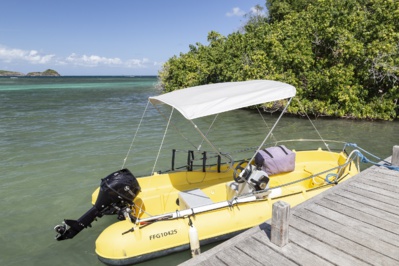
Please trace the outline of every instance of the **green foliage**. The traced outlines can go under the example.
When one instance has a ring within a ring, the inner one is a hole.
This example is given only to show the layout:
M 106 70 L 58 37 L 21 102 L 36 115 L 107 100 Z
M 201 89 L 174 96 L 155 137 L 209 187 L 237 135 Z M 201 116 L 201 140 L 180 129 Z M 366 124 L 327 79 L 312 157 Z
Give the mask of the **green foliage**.
M 294 101 L 288 111 L 295 114 L 305 113 L 321 116 L 392 120 L 398 117 L 399 77 L 399 1 L 389 0 L 267 0 L 268 17 L 261 17 L 260 12 L 247 16 L 248 21 L 241 31 L 232 33 L 226 37 L 212 31 L 208 36 L 208 45 L 197 44 L 191 45 L 188 53 L 173 57 L 166 62 L 160 72 L 161 82 L 166 92 L 186 87 L 217 82 L 257 79 L 267 79 L 278 80 L 292 84 L 297 88 L 297 97 L 300 101 Z M 263 10 L 258 6 L 258 11 Z

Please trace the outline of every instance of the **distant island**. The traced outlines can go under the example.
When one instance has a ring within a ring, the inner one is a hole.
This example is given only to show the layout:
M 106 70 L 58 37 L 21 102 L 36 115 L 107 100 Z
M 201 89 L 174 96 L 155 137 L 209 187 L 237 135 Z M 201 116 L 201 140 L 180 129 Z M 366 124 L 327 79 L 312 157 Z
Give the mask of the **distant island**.
M 36 76 L 41 77 L 49 77 L 47 76 L 56 77 L 61 76 L 57 71 L 50 69 L 48 69 L 42 72 L 30 72 L 26 74 L 24 74 L 20 72 L 12 71 L 0 70 L 0 76 L 20 77 L 25 77 L 23 76 L 30 77 L 34 77 Z

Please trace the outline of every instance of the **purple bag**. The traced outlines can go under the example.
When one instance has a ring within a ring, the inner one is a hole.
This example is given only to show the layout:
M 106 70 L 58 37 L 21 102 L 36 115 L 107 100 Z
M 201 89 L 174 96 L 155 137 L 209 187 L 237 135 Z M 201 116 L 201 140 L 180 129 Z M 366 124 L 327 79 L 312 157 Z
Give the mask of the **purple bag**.
M 269 175 L 273 175 L 286 172 L 290 172 L 295 170 L 295 158 L 296 154 L 290 150 L 283 145 L 272 147 L 263 150 L 259 150 L 255 157 L 255 162 L 256 166 L 264 171 Z

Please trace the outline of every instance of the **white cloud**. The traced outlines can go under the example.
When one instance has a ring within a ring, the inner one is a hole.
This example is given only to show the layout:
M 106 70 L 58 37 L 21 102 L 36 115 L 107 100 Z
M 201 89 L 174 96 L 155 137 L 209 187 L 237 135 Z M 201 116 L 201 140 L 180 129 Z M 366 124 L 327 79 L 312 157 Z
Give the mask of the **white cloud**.
M 126 64 L 127 67 L 142 67 L 151 63 L 149 59 L 145 58 L 141 59 L 133 59 L 127 60 L 125 64 Z
M 55 56 L 56 55 L 50 54 L 42 54 L 35 50 L 31 50 L 29 51 L 20 49 L 10 48 L 4 46 L 0 46 L 0 61 L 5 61 L 3 62 L 10 63 L 16 61 L 24 61 L 28 62 L 32 64 L 45 64 L 51 62 Z
M 140 59 L 129 59 L 124 61 L 117 57 L 113 58 L 109 58 L 96 55 L 78 55 L 75 53 L 73 53 L 65 59 L 65 63 L 70 64 L 77 66 L 89 67 L 104 66 L 116 67 L 137 68 L 141 68 L 151 64 L 150 60 L 146 58 Z
M 152 64 L 154 65 L 152 66 L 161 66 L 166 62 L 157 62 L 155 60 Z
M 74 53 L 71 54 L 64 60 L 68 63 L 70 63 L 74 65 L 84 66 L 88 66 L 109 65 L 119 65 L 119 66 L 124 64 L 120 58 L 110 58 L 102 57 L 97 55 L 93 55 L 87 56 L 89 55 L 84 55 L 80 56 Z
M 99 67 L 126 68 L 124 69 L 152 68 L 161 63 L 154 62 L 147 58 L 135 59 L 126 59 L 124 60 L 118 57 L 106 57 L 98 55 L 88 55 L 86 54 L 80 55 L 76 53 L 72 53 L 66 57 L 58 57 L 53 54 L 45 54 L 35 50 L 25 50 L 13 48 L 9 48 L 0 44 L 0 62 L 8 64 L 18 65 L 18 64 L 26 66 L 30 64 L 47 64 L 48 66 L 55 65 L 66 67 L 71 66 L 86 67 L 90 68 Z
M 242 10 L 238 7 L 234 7 L 231 12 L 227 12 L 226 15 L 226 16 L 230 17 L 234 16 L 238 16 L 240 17 L 245 15 L 245 11 Z
M 242 10 L 238 7 L 234 7 L 231 11 L 226 13 L 226 16 L 231 17 L 235 16 L 240 17 L 241 17 L 247 14 L 246 12 Z M 250 9 L 249 13 L 260 16 L 265 16 L 266 14 L 267 13 L 263 10 L 261 10 L 257 9 L 255 6 L 251 8 Z

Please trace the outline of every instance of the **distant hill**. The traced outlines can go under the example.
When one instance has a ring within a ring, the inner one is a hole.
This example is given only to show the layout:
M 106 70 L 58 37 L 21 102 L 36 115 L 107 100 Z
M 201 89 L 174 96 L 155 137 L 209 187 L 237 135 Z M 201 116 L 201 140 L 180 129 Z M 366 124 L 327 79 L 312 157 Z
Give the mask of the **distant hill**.
M 61 76 L 57 71 L 50 69 L 48 69 L 42 72 L 30 72 L 26 74 L 26 75 L 20 72 L 12 71 L 0 70 L 0 76 L 13 76 L 17 77 L 28 76 Z
M 0 70 L 0 76 L 24 76 L 24 74 L 19 72 L 11 71 Z

